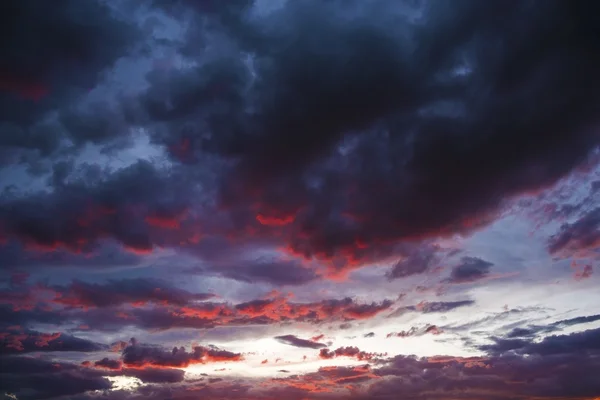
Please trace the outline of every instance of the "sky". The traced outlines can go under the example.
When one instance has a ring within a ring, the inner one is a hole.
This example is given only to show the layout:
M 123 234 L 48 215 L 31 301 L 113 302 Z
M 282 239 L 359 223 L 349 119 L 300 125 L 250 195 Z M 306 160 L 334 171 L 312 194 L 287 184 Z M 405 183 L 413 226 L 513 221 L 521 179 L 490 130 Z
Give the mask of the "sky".
M 225 400 L 600 400 L 600 78 L 600 3 L 594 1 L 528 0 L 3 0 L 0 11 L 0 398 L 8 400 L 220 399 Z

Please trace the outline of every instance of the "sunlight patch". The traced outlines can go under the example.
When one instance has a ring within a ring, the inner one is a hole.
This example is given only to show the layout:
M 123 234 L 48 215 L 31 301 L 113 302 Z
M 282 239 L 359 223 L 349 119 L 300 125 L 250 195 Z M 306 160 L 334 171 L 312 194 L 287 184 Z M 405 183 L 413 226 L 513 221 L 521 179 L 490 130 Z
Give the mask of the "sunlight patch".
M 113 385 L 112 390 L 133 390 L 139 387 L 144 385 L 140 379 L 134 377 L 116 376 L 114 377 L 106 377 Z

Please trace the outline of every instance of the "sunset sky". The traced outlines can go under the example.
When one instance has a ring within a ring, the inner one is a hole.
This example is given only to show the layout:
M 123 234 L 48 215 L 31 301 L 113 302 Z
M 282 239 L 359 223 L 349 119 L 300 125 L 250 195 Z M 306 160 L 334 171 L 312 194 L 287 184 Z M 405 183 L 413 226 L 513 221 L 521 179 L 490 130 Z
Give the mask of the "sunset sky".
M 598 400 L 600 393 L 600 2 L 588 0 L 0 0 L 0 400 L 155 400 Z

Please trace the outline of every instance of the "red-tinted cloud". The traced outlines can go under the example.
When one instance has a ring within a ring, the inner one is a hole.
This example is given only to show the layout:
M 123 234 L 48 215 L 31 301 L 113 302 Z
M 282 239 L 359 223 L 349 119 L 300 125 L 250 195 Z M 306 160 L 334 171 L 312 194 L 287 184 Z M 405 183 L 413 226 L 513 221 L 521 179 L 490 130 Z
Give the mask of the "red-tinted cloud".
M 34 101 L 38 101 L 47 96 L 50 90 L 47 86 L 39 82 L 31 81 L 18 76 L 4 73 L 0 69 L 0 91 L 6 91 L 23 99 Z
M 130 345 L 123 350 L 122 355 L 123 364 L 128 367 L 143 368 L 147 367 L 160 368 L 184 368 L 194 364 L 201 364 L 221 362 L 238 362 L 244 359 L 241 354 L 215 348 L 199 346 L 193 347 L 191 352 L 187 352 L 183 347 L 179 348 L 175 347 L 170 351 L 164 349 L 160 347 L 139 344 L 135 339 L 132 339 Z
M 101 360 L 94 362 L 94 367 L 98 368 L 102 368 L 110 370 L 120 370 L 122 366 L 122 362 L 119 360 L 117 360 L 106 358 L 101 359 Z
M 75 337 L 58 332 L 52 333 L 46 333 L 28 330 L 22 330 L 14 328 L 0 333 L 0 354 L 6 354 L 36 352 L 54 352 L 61 351 L 90 352 L 99 351 L 105 349 L 105 345 L 88 340 Z
M 587 279 L 591 277 L 593 273 L 593 269 L 592 265 L 588 264 L 581 265 L 576 262 L 572 262 L 572 268 L 575 270 L 574 275 L 575 280 L 582 280 Z
M 212 298 L 214 295 L 207 293 L 192 293 L 175 287 L 163 281 L 152 279 L 143 279 L 112 280 L 104 284 L 93 284 L 80 281 L 73 281 L 69 286 L 56 286 L 52 288 L 56 292 L 54 302 L 66 306 L 83 308 L 116 306 L 129 304 L 134 305 L 142 305 L 146 303 L 156 303 L 166 305 L 176 305 L 180 306 Z
M 170 287 L 159 281 L 134 279 L 130 280 L 111 281 L 105 284 L 92 284 L 76 281 L 72 285 L 60 286 L 35 286 L 50 297 L 31 300 L 30 294 L 35 292 L 26 290 L 27 295 L 22 298 L 20 288 L 5 292 L 9 304 L 13 304 L 16 296 L 28 306 L 18 308 L 19 313 L 8 314 L 7 322 L 15 324 L 56 321 L 76 323 L 79 330 L 94 331 L 118 330 L 127 326 L 136 326 L 143 329 L 210 328 L 217 326 L 261 325 L 295 321 L 316 324 L 339 321 L 365 320 L 374 318 L 390 309 L 394 303 L 390 300 L 368 303 L 360 303 L 350 298 L 325 300 L 307 303 L 292 302 L 288 297 L 278 295 L 236 304 L 201 301 L 212 295 L 193 293 Z M 160 290 L 155 289 L 160 282 Z

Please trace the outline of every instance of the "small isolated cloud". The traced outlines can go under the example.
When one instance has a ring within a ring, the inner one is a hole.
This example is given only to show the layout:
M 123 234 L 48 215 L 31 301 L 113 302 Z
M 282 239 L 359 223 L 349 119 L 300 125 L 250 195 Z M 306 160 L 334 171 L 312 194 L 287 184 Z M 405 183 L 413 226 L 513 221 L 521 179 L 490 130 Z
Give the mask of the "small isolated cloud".
M 453 267 L 451 271 L 450 276 L 447 280 L 448 283 L 456 284 L 471 283 L 485 279 L 490 273 L 491 267 L 495 264 L 476 257 L 463 257 L 460 264 Z
M 284 344 L 290 345 L 296 347 L 303 348 L 318 349 L 328 347 L 324 344 L 311 340 L 301 339 L 294 335 L 285 335 L 283 336 L 279 336 L 275 337 L 276 340 Z

